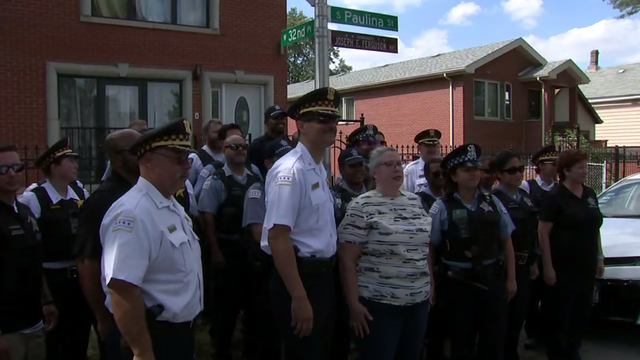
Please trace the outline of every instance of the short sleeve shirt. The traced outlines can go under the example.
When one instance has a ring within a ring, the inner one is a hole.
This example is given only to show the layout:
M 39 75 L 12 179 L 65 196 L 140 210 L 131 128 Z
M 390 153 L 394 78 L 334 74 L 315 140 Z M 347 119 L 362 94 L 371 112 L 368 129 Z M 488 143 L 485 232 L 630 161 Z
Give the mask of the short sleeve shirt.
M 244 209 L 242 226 L 245 227 L 254 224 L 263 224 L 266 211 L 266 208 L 263 185 L 260 183 L 254 183 L 248 190 L 245 195 L 244 204 Z
M 404 169 L 404 175 L 403 190 L 408 192 L 415 193 L 419 191 L 428 184 L 427 180 L 424 176 L 424 168 L 425 164 L 424 160 L 421 158 L 408 164 Z

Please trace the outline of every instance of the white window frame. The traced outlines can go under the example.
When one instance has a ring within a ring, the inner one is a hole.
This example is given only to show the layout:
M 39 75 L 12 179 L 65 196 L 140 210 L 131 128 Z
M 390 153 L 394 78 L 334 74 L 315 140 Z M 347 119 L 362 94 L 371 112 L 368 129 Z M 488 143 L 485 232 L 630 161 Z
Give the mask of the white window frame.
M 503 103 L 503 111 L 504 119 L 507 120 L 512 120 L 513 116 L 513 87 L 511 83 L 509 82 L 505 82 L 504 85 L 503 92 L 504 98 L 502 99 Z M 509 97 L 510 113 L 508 117 L 507 115 L 507 101 L 506 97 L 507 91 L 506 92 L 507 85 L 509 88 Z
M 338 123 L 342 124 L 346 124 L 351 123 L 355 120 L 356 120 L 356 102 L 355 97 L 343 97 L 341 101 L 340 110 L 342 119 L 352 120 L 350 121 L 341 121 Z M 350 114 L 345 113 L 346 109 L 345 105 L 347 100 L 351 100 L 353 103 L 353 107 L 352 105 L 353 111 L 352 117 Z
M 208 27 L 198 27 L 182 25 L 159 23 L 123 19 L 95 17 L 92 16 L 92 0 L 80 0 L 80 20 L 84 22 L 126 26 L 133 27 L 157 29 L 191 32 L 211 34 L 220 34 L 219 26 L 220 14 L 220 0 L 207 0 L 209 3 L 209 17 L 208 15 L 209 22 Z
M 473 110 L 475 119 L 480 120 L 493 120 L 491 121 L 501 120 L 500 115 L 501 117 L 500 94 L 500 83 L 496 81 L 479 79 L 474 79 L 473 92 L 474 105 Z M 475 90 L 475 83 L 478 82 L 484 83 L 485 89 L 485 112 L 484 116 L 477 116 L 475 113 L 475 105 L 476 101 Z M 498 89 L 497 93 L 498 99 L 497 98 L 498 105 L 497 109 L 498 113 L 496 117 L 491 116 L 487 116 L 487 110 L 489 103 L 488 84 L 496 84 Z

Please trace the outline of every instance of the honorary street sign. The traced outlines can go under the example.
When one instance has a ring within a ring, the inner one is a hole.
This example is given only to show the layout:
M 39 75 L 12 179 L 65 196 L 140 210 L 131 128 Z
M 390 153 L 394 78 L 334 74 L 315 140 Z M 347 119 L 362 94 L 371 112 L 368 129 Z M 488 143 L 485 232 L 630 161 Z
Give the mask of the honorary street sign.
M 314 19 L 304 23 L 281 31 L 281 46 L 285 46 L 292 43 L 298 42 L 305 39 L 314 37 L 314 30 L 315 32 L 314 23 Z
M 390 15 L 351 9 L 331 6 L 330 13 L 330 22 L 362 27 L 364 27 L 394 31 L 398 31 L 398 17 Z
M 396 38 L 373 35 L 355 33 L 335 30 L 331 30 L 331 36 L 332 46 L 337 47 L 391 53 L 398 53 L 398 39 Z

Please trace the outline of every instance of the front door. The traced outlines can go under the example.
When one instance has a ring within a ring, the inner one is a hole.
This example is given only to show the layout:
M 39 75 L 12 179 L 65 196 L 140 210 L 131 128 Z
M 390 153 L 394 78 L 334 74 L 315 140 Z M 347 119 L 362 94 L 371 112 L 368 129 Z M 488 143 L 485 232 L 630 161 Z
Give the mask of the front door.
M 264 98 L 264 87 L 260 85 L 232 84 L 222 84 L 224 104 L 223 109 L 223 118 L 225 123 L 237 123 L 241 128 L 243 133 L 247 135 L 247 140 L 255 139 L 263 134 Z

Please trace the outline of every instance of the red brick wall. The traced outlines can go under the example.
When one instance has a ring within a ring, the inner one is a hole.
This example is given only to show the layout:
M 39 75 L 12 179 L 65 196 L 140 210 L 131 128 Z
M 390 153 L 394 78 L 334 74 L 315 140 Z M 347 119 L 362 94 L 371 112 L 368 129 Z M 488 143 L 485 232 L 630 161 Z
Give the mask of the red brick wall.
M 104 64 L 128 63 L 132 66 L 165 67 L 169 68 L 192 69 L 198 64 L 203 65 L 203 70 L 216 71 L 243 70 L 248 73 L 272 74 L 275 78 L 275 102 L 282 104 L 286 103 L 286 54 L 280 54 L 278 41 L 281 30 L 286 29 L 286 0 L 246 0 L 220 1 L 220 35 L 97 24 L 81 22 L 79 14 L 79 0 L 31 0 L 27 1 L 0 1 L 0 122 L 2 129 L 0 140 L 13 142 L 22 145 L 46 145 L 46 112 L 45 63 L 51 61 Z M 200 83 L 194 80 L 193 89 L 193 112 L 200 112 Z

